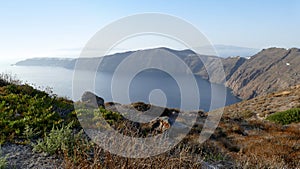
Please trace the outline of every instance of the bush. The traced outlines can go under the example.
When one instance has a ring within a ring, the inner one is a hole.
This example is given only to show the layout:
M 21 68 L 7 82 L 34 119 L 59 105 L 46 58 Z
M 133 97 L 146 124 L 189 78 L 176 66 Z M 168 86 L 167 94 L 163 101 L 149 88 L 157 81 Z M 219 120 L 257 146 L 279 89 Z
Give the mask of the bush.
M 5 89 L 6 93 L 12 93 L 17 94 L 28 95 L 33 97 L 36 96 L 41 97 L 48 96 L 48 94 L 46 92 L 34 89 L 33 87 L 27 84 L 21 85 L 9 84 L 5 86 Z
M 283 125 L 290 124 L 295 122 L 296 123 L 300 122 L 300 108 L 295 108 L 281 112 L 279 112 L 269 115 L 267 118 L 267 120 L 275 122 Z
M 99 109 L 92 109 L 80 108 L 76 111 L 76 115 L 81 119 L 82 124 L 86 125 L 85 127 L 89 126 L 88 128 L 92 127 L 90 128 L 104 127 L 102 123 L 100 125 L 100 119 L 104 118 L 109 125 L 117 125 L 123 118 L 121 114 L 120 113 L 107 110 L 101 107 L 97 108 Z
M 47 134 L 45 138 L 42 140 L 38 140 L 37 144 L 33 144 L 33 151 L 38 152 L 45 152 L 49 154 L 53 154 L 58 152 L 62 152 L 65 150 L 71 149 L 75 142 L 75 137 L 79 137 L 80 136 L 75 136 L 72 134 L 72 130 L 71 128 L 73 124 L 72 122 L 65 126 L 60 127 L 62 128 L 54 127 L 53 127 L 49 134 Z
M 54 125 L 60 124 L 63 120 L 57 112 L 52 111 L 51 98 L 45 96 L 43 97 L 37 97 L 39 96 L 32 97 L 28 95 L 15 94 L 12 93 L 4 96 L 0 96 L 0 126 L 1 140 L 2 142 L 10 140 L 14 140 L 14 138 L 20 138 L 23 136 L 23 132 L 24 128 L 28 127 L 33 129 L 36 131 L 41 131 L 41 135 L 52 128 L 53 124 Z
M 68 123 L 75 120 L 75 118 L 67 119 L 67 115 L 74 111 L 73 102 L 69 100 L 49 95 L 47 92 L 38 90 L 27 84 L 20 85 L 16 79 L 10 75 L 4 74 L 0 74 L 0 140 L 0 144 L 9 141 L 23 144 L 29 142 L 32 138 L 36 138 L 42 136 L 47 132 L 51 130 L 53 126 L 57 126 L 61 124 L 65 121 Z M 28 140 L 19 140 L 24 138 Z

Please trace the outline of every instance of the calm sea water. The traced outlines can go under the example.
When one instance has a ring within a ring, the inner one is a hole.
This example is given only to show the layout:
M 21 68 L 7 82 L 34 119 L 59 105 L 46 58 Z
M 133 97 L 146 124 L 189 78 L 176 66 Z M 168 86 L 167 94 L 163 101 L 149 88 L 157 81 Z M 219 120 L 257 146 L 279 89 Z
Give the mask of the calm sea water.
M 73 97 L 72 92 L 73 71 L 67 69 L 55 67 L 38 67 L 16 66 L 1 65 L 0 72 L 9 73 L 16 76 L 16 77 L 24 82 L 32 85 L 37 88 L 44 89 L 48 87 L 52 88 L 53 92 L 59 96 L 66 97 L 74 100 L 78 100 L 78 97 Z M 163 72 L 153 73 L 150 74 L 145 72 L 141 72 L 130 82 L 129 91 L 130 102 L 135 102 L 140 101 L 148 103 L 154 101 L 149 96 L 152 91 L 158 89 L 164 93 L 167 102 L 160 106 L 166 105 L 167 107 L 180 108 L 181 99 L 180 89 L 174 78 Z M 241 101 L 231 93 L 230 89 L 226 88 L 222 85 L 212 84 L 200 77 L 196 76 L 196 80 L 198 85 L 198 90 L 200 94 L 200 105 L 199 109 L 206 111 L 208 111 L 211 105 L 212 96 L 211 89 L 215 89 L 216 93 L 214 99 L 215 103 L 221 105 L 222 98 L 226 97 L 226 105 L 229 105 Z M 98 73 L 95 79 L 96 93 L 100 96 L 104 98 L 106 102 L 113 101 L 111 91 L 111 83 L 112 75 L 105 73 Z M 160 105 L 160 102 L 154 102 L 155 103 Z M 156 97 L 160 97 L 159 93 Z M 225 95 L 218 93 L 225 93 Z

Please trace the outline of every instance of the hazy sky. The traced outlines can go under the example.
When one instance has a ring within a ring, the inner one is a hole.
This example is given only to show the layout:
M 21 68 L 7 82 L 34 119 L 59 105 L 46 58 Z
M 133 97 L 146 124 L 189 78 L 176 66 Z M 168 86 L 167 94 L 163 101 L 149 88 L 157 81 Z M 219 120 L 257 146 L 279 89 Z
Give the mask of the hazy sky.
M 0 1 L 0 62 L 20 60 L 30 57 L 75 57 L 79 55 L 80 50 L 95 33 L 106 25 L 118 19 L 129 15 L 147 12 L 155 12 L 169 14 L 183 19 L 191 23 L 204 33 L 213 44 L 220 44 L 241 46 L 255 48 L 264 48 L 273 46 L 289 48 L 292 47 L 300 47 L 300 1 L 296 0 L 253 0 L 249 1 L 229 0 L 224 1 L 216 0 L 197 1 L 169 0 L 161 0 L 143 1 L 139 0 L 121 1 L 110 1 L 88 0 L 90 1 L 78 0 L 12 0 L 10 1 Z

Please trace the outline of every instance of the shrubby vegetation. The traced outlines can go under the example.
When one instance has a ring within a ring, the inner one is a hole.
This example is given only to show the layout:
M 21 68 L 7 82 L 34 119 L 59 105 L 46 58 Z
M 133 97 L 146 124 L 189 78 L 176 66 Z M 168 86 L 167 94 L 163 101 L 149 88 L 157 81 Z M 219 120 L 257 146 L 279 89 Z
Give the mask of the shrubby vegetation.
M 77 110 L 76 111 L 75 113 L 81 121 L 81 124 L 85 125 L 85 127 L 90 128 L 99 128 L 107 126 L 105 125 L 107 124 L 102 124 L 100 119 L 103 118 L 104 118 L 106 122 L 110 125 L 117 125 L 123 118 L 120 113 L 110 111 L 105 109 L 101 107 L 100 107 L 97 109 L 81 108 Z
M 69 149 L 73 149 L 75 144 L 76 140 L 82 136 L 82 132 L 76 133 L 78 134 L 73 134 L 72 129 L 73 124 L 72 122 L 65 126 L 63 124 L 60 128 L 58 127 L 53 127 L 51 131 L 48 133 L 46 135 L 43 139 L 38 140 L 36 144 L 33 144 L 33 151 L 40 152 L 45 152 L 52 155 L 52 154 L 60 152 L 66 151 Z
M 292 109 L 280 112 L 275 113 L 268 116 L 267 119 L 268 120 L 284 125 L 293 123 L 296 122 L 294 123 L 300 122 L 300 108 L 294 108 Z
M 0 78 L 1 80 L 0 91 L 0 145 L 7 141 L 21 143 L 27 143 L 30 139 L 44 136 L 48 132 L 54 127 L 62 124 L 67 119 L 62 116 L 65 112 L 69 112 L 74 110 L 72 102 L 59 98 L 52 96 L 47 93 L 43 91 L 37 90 L 27 84 L 21 85 L 20 82 L 9 76 L 1 75 Z
M 31 92 L 34 89 L 27 91 L 28 88 L 24 88 L 27 90 L 21 90 L 15 85 L 9 85 L 4 88 L 4 92 L 0 97 L 0 119 L 1 141 L 2 143 L 8 140 L 13 142 L 15 138 L 20 138 L 23 134 L 23 130 L 27 127 L 37 131 L 41 131 L 40 136 L 50 129 L 55 125 L 59 124 L 63 121 L 57 112 L 53 111 L 53 98 L 50 97 L 43 93 Z

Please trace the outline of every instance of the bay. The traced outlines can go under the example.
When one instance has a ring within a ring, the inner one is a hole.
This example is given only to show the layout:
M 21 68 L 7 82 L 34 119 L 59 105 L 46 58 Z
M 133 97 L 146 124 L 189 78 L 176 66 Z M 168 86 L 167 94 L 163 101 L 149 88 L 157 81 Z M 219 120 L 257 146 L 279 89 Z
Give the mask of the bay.
M 176 80 L 168 74 L 163 72 L 149 73 L 145 72 L 141 72 L 133 78 L 128 89 L 128 91 L 130 102 L 137 102 L 139 101 L 147 103 L 155 103 L 155 105 L 166 106 L 172 108 L 181 108 L 181 92 Z M 73 96 L 72 89 L 74 72 L 72 70 L 56 67 L 21 66 L 17 66 L 1 65 L 0 72 L 16 75 L 16 78 L 35 87 L 35 88 L 44 90 L 48 87 L 52 88 L 53 93 L 59 96 L 68 98 L 76 101 L 81 98 L 78 96 Z M 188 91 L 191 92 L 199 92 L 200 98 L 199 109 L 206 111 L 210 110 L 213 98 L 216 105 L 214 108 L 222 107 L 222 98 L 226 98 L 225 106 L 239 102 L 241 100 L 233 95 L 230 89 L 218 84 L 212 84 L 198 76 L 195 77 L 198 87 L 198 91 Z M 95 76 L 95 88 L 96 94 L 102 97 L 106 102 L 113 101 L 111 84 L 112 80 L 112 74 L 100 72 Z M 164 100 L 164 96 L 167 102 L 164 103 L 155 100 L 156 96 L 160 100 Z M 211 91 L 214 88 L 215 93 L 213 97 Z M 129 104 L 125 100 L 122 104 Z M 91 72 L 82 72 L 88 75 Z M 124 84 L 120 83 L 120 87 Z M 84 84 L 86 82 L 82 79 Z M 162 95 L 159 91 L 160 91 L 164 94 Z M 150 95 L 154 93 L 154 95 Z

